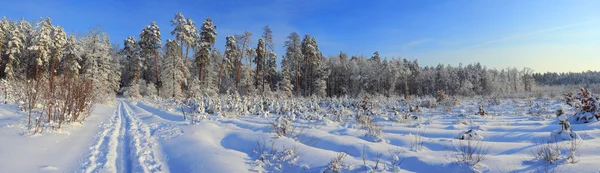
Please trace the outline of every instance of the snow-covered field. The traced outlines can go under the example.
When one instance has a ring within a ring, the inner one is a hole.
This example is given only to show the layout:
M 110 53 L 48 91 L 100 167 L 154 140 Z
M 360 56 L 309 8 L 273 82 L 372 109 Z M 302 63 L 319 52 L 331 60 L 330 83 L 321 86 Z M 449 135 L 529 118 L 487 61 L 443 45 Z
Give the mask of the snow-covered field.
M 559 109 L 564 109 L 566 114 L 573 115 L 573 109 L 561 101 L 550 99 L 503 99 L 492 101 L 488 99 L 464 99 L 459 105 L 445 106 L 441 104 L 434 108 L 420 107 L 421 111 L 408 112 L 410 102 L 380 98 L 371 100 L 369 109 L 375 124 L 370 130 L 357 122 L 356 114 L 361 114 L 360 102 L 342 99 L 333 101 L 299 100 L 249 100 L 243 103 L 252 107 L 240 108 L 238 102 L 204 100 L 204 114 L 196 113 L 195 121 L 184 120 L 180 105 L 172 100 L 145 99 L 134 101 L 121 98 L 112 106 L 96 105 L 93 113 L 83 124 L 70 124 L 58 131 L 50 131 L 34 135 L 26 134 L 26 117 L 16 105 L 0 105 L 0 172 L 225 172 L 325 172 L 339 169 L 343 172 L 562 172 L 600 172 L 600 123 L 572 124 L 572 129 L 584 140 L 575 142 L 582 145 L 574 152 L 576 160 L 569 159 L 572 141 L 549 142 L 552 131 L 561 129 L 554 112 Z M 556 160 L 549 161 L 534 156 L 544 150 Z M 475 151 L 471 160 L 464 163 L 464 151 Z M 469 134 L 472 140 L 459 140 L 460 133 L 471 130 Z M 480 104 L 487 112 L 486 116 L 476 115 Z M 275 129 L 277 125 L 287 129 L 278 136 Z M 481 163 L 475 164 L 477 158 L 482 158 Z M 343 159 L 332 160 L 338 156 Z

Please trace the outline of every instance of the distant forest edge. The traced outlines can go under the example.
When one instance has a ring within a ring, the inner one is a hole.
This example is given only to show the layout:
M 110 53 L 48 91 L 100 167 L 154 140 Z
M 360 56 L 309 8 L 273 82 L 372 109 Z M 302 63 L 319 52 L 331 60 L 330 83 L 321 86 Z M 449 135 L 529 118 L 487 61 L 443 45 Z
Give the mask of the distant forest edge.
M 450 95 L 461 95 L 465 96 L 513 93 L 532 91 L 536 85 L 555 85 L 600 83 L 600 72 L 564 73 L 535 73 L 531 68 L 518 68 L 490 69 L 478 63 L 454 66 L 448 65 L 420 66 L 417 60 L 411 60 L 396 58 L 382 58 L 377 51 L 370 56 L 349 55 L 341 51 L 338 55 L 324 56 L 320 50 L 316 38 L 308 34 L 301 37 L 297 32 L 290 33 L 283 45 L 277 45 L 273 42 L 271 29 L 265 25 L 262 35 L 253 38 L 253 34 L 247 31 L 226 37 L 225 45 L 216 45 L 217 27 L 210 18 L 205 19 L 199 26 L 191 19 L 178 12 L 171 21 L 172 31 L 165 31 L 171 37 L 163 44 L 164 31 L 153 21 L 135 36 L 130 36 L 125 39 L 122 46 L 111 44 L 110 37 L 99 28 L 91 29 L 86 35 L 67 34 L 62 27 L 53 24 L 51 18 L 42 18 L 33 25 L 24 19 L 14 20 L 3 17 L 0 23 L 0 76 L 6 85 L 31 80 L 37 81 L 45 78 L 51 85 L 60 76 L 77 76 L 90 81 L 94 92 L 99 95 L 123 92 L 129 97 L 158 96 L 166 98 L 183 98 L 232 94 L 290 97 L 294 96 L 317 97 L 356 96 L 363 94 L 382 95 L 386 96 L 435 95 L 441 90 Z M 285 54 L 281 56 L 281 63 L 277 65 L 277 56 L 274 51 L 275 46 L 285 46 Z M 215 46 L 224 47 L 222 53 Z M 55 90 L 53 85 L 49 91 Z
M 533 76 L 538 84 L 545 85 L 583 85 L 596 84 L 600 84 L 600 71 L 587 71 L 586 72 L 574 73 L 575 72 L 563 73 L 552 72 L 540 73 L 535 73 Z

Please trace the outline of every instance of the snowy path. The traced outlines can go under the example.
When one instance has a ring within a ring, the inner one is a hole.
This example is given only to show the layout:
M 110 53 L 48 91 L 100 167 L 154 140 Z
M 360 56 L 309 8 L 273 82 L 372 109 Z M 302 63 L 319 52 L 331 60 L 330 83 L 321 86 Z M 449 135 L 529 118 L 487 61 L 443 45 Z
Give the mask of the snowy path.
M 155 138 L 151 135 L 150 128 L 145 124 L 140 121 L 138 117 L 131 113 L 131 108 L 127 101 L 119 98 L 115 112 L 109 123 L 105 124 L 103 130 L 98 133 L 98 139 L 92 150 L 87 162 L 83 165 L 85 173 L 96 172 L 163 172 L 163 165 L 160 160 L 159 148 Z

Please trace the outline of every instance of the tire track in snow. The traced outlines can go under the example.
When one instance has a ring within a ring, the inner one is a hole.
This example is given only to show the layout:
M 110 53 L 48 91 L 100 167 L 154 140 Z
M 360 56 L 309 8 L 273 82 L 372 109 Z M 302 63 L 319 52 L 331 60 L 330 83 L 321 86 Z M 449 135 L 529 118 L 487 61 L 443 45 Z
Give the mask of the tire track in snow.
M 97 134 L 98 141 L 95 145 L 91 147 L 91 152 L 86 163 L 84 163 L 83 168 L 85 173 L 98 172 L 102 171 L 105 172 L 117 172 L 116 160 L 117 158 L 117 150 L 119 143 L 119 139 L 120 131 L 122 123 L 121 114 L 121 106 L 119 105 L 116 109 L 114 114 L 109 123 L 103 125 L 103 130 Z
M 151 134 L 150 128 L 131 113 L 131 108 L 127 105 L 126 100 L 119 100 L 114 114 L 111 118 L 109 123 L 103 124 L 103 130 L 98 133 L 98 141 L 90 148 L 91 152 L 87 160 L 83 165 L 83 172 L 87 173 L 106 172 L 122 172 L 126 173 L 133 172 L 166 172 L 162 170 L 168 170 L 161 161 L 159 153 L 155 152 L 157 148 L 157 141 Z
M 168 170 L 165 165 L 160 158 L 160 152 L 156 152 L 159 149 L 158 142 L 153 135 L 152 137 L 150 128 L 137 117 L 132 114 L 132 108 L 128 105 L 126 100 L 118 100 L 121 104 L 122 113 L 123 117 L 128 123 L 127 129 L 128 133 L 124 136 L 128 137 L 128 145 L 130 146 L 130 150 L 131 154 L 130 161 L 132 164 L 129 170 L 135 172 L 166 172 L 163 170 Z

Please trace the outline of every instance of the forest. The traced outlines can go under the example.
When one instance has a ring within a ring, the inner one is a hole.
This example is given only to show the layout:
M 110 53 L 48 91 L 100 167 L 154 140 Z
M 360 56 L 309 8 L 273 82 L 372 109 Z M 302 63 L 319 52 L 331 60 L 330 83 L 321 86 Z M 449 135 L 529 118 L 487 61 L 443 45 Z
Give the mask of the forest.
M 319 50 L 317 39 L 308 34 L 290 33 L 285 43 L 278 45 L 273 42 L 271 29 L 265 25 L 262 35 L 256 36 L 247 31 L 226 37 L 225 45 L 215 45 L 217 29 L 211 18 L 206 18 L 199 26 L 191 18 L 185 18 L 183 14 L 177 13 L 171 21 L 173 30 L 161 32 L 160 27 L 154 22 L 141 29 L 140 34 L 130 36 L 123 40 L 123 44 L 113 44 L 114 40 L 99 27 L 93 28 L 85 34 L 73 33 L 66 33 L 60 25 L 52 23 L 51 18 L 43 18 L 32 24 L 25 19 L 17 20 L 3 18 L 0 24 L 0 33 L 2 62 L 0 76 L 8 84 L 32 79 L 37 81 L 47 75 L 49 80 L 56 76 L 76 76 L 90 80 L 94 87 L 93 91 L 108 96 L 123 92 L 130 97 L 137 97 L 154 95 L 166 98 L 187 98 L 199 96 L 214 96 L 218 94 L 231 94 L 288 97 L 331 97 L 369 95 L 398 96 L 416 96 L 435 95 L 439 90 L 451 95 L 471 96 L 530 91 L 539 83 L 553 86 L 545 76 L 552 74 L 544 74 L 544 78 L 529 68 L 519 69 L 514 68 L 490 69 L 478 63 L 454 66 L 442 64 L 435 66 L 420 66 L 418 61 L 403 58 L 383 57 L 376 51 L 369 57 L 358 55 L 349 55 L 341 51 L 338 55 L 325 56 Z M 283 46 L 286 54 L 278 56 L 274 51 L 274 46 Z M 561 74 L 561 78 L 575 78 Z

